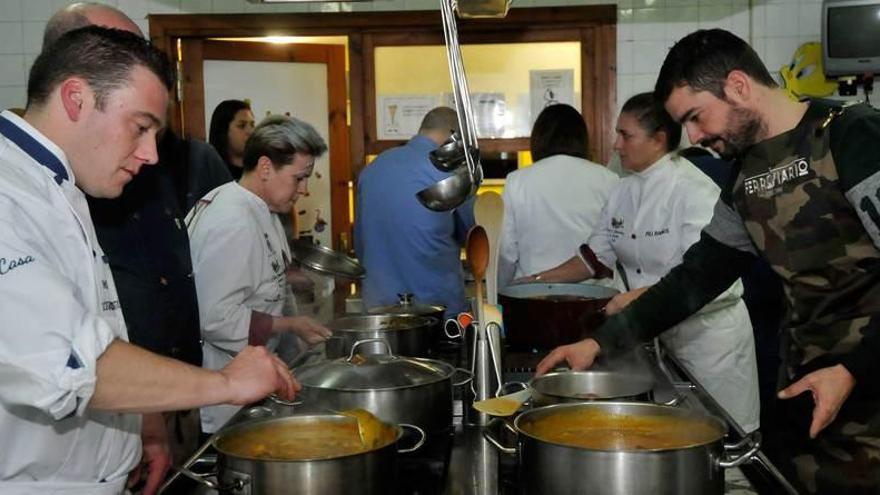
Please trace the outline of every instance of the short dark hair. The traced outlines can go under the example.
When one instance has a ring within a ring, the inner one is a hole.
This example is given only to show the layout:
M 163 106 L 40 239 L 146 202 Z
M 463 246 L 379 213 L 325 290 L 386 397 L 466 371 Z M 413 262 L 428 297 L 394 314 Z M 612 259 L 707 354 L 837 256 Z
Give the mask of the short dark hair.
M 95 94 L 96 101 L 95 106 L 98 110 L 103 110 L 108 96 L 111 92 L 130 83 L 131 73 L 136 66 L 142 66 L 149 70 L 170 90 L 174 81 L 174 70 L 165 55 L 144 38 L 127 31 L 96 26 L 88 26 L 71 31 L 63 35 L 55 42 L 44 48 L 33 64 L 29 75 L 27 91 L 27 107 L 38 106 L 45 103 L 54 89 L 68 77 L 80 77 L 85 79 Z
M 282 115 L 271 115 L 260 122 L 246 142 L 242 161 L 244 171 L 254 170 L 260 157 L 267 156 L 275 168 L 280 168 L 292 162 L 296 153 L 306 154 L 318 158 L 328 149 L 324 140 L 316 130 L 310 124 L 295 118 Z
M 560 154 L 586 159 L 589 155 L 589 144 L 587 127 L 582 115 L 572 106 L 565 104 L 554 104 L 543 109 L 535 121 L 530 138 L 530 149 L 533 161 L 537 161 L 550 156 Z
M 666 151 L 672 151 L 678 148 L 681 139 L 682 129 L 681 125 L 673 119 L 665 109 L 662 103 L 650 91 L 632 96 L 625 102 L 621 110 L 621 114 L 628 114 L 634 117 L 642 128 L 649 136 L 653 136 L 658 132 L 663 131 L 666 136 Z
M 226 162 L 230 161 L 228 149 L 229 145 L 228 138 L 229 125 L 234 119 L 236 114 L 242 110 L 251 110 L 251 106 L 246 102 L 242 100 L 231 99 L 223 101 L 217 105 L 212 114 L 209 130 L 209 142 Z
M 459 131 L 459 125 L 457 113 L 452 108 L 441 106 L 430 110 L 423 118 L 418 133 L 422 134 L 429 131 L 439 130 L 451 133 Z
M 695 91 L 707 91 L 721 99 L 726 99 L 724 88 L 727 76 L 734 70 L 741 71 L 759 83 L 769 87 L 778 86 L 757 54 L 744 40 L 725 30 L 719 29 L 697 30 L 677 42 L 668 53 L 660 70 L 654 92 L 658 101 L 664 104 L 675 87 L 689 86 Z

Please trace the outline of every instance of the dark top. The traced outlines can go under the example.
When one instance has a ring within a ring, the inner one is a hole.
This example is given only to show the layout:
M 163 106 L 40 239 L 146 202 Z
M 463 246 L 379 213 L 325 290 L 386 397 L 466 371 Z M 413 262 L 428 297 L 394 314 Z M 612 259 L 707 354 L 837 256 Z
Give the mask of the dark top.
M 159 164 L 144 167 L 125 188 L 121 196 L 114 199 L 88 199 L 99 242 L 109 259 L 128 331 L 130 341 L 151 351 L 201 366 L 200 330 L 196 292 L 193 278 L 188 236 L 184 220 L 186 210 L 205 193 L 230 180 L 222 161 L 213 149 L 205 143 L 180 139 L 167 131 L 159 144 Z

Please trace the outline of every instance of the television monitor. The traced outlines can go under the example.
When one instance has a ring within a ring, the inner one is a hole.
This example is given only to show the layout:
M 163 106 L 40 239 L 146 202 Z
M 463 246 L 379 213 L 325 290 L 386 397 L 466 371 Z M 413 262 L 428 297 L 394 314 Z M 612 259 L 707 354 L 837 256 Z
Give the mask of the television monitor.
M 823 62 L 825 74 L 832 77 L 861 75 L 867 73 L 880 73 L 880 0 L 824 0 L 822 4 L 822 40 Z

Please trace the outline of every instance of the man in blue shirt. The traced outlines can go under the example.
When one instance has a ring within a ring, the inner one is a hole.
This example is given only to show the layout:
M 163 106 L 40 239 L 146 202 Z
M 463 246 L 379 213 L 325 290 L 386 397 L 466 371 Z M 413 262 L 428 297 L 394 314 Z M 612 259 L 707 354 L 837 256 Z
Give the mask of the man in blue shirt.
M 474 225 L 473 198 L 453 211 L 435 212 L 423 206 L 416 197 L 417 192 L 450 175 L 435 168 L 429 159 L 429 153 L 447 140 L 458 125 L 455 111 L 447 107 L 438 107 L 427 113 L 422 122 L 418 134 L 403 146 L 385 151 L 361 172 L 358 181 L 357 212 L 354 229 L 355 251 L 367 271 L 362 288 L 364 305 L 368 308 L 396 303 L 400 293 L 412 293 L 418 304 L 444 304 L 448 318 L 468 309 L 465 297 L 460 252 L 469 228 Z

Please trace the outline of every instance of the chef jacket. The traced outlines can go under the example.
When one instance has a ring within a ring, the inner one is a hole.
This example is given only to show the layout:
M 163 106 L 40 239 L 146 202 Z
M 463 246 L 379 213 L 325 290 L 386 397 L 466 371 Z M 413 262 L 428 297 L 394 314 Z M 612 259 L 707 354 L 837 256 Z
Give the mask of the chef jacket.
M 681 261 L 684 253 L 699 238 L 701 230 L 711 219 L 720 190 L 708 177 L 687 160 L 672 154 L 667 154 L 645 170 L 623 178 L 612 192 L 602 213 L 599 225 L 590 238 L 589 245 L 602 263 L 611 268 L 619 261 L 630 290 L 652 285 Z M 743 285 L 737 280 L 729 289 L 696 314 L 664 333 L 661 338 L 691 373 L 746 431 L 757 429 L 759 421 L 759 399 L 753 334 L 749 317 L 741 298 Z
M 191 245 L 192 262 L 195 278 L 203 343 L 203 367 L 210 369 L 220 369 L 230 362 L 233 356 L 244 348 L 248 342 L 253 311 L 274 316 L 283 316 L 285 305 L 291 303 L 285 272 L 290 259 L 290 251 L 283 228 L 277 216 L 270 211 L 265 201 L 235 182 L 230 182 L 214 189 L 203 197 L 189 213 L 186 219 Z M 231 404 L 201 408 L 202 427 L 205 432 L 214 433 L 227 422 L 239 408 Z M 266 345 L 272 349 L 277 345 L 277 337 L 273 337 Z
M 111 413 L 86 408 L 96 387 L 96 361 L 114 339 L 128 340 L 110 268 L 96 238 L 85 195 L 76 187 L 73 173 L 62 150 L 28 123 L 7 110 L 0 115 L 0 299 L 0 434 L 5 448 L 0 449 L 0 494 L 109 494 L 122 492 L 127 475 L 141 458 L 140 415 Z
M 513 279 L 547 270 L 568 260 L 585 238 L 589 238 L 598 222 L 600 213 L 618 179 L 615 174 L 602 166 L 580 158 L 559 154 L 539 160 L 531 166 L 507 174 L 503 193 L 504 215 L 499 248 L 499 287 L 503 287 Z

